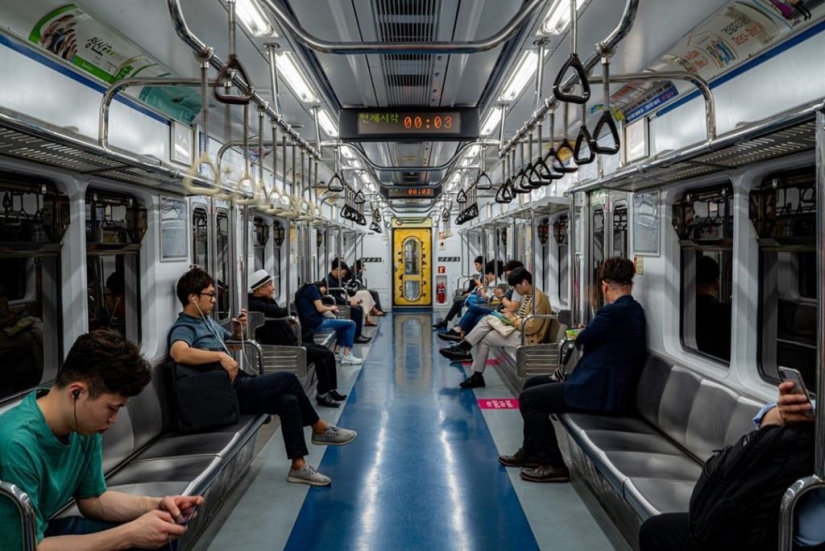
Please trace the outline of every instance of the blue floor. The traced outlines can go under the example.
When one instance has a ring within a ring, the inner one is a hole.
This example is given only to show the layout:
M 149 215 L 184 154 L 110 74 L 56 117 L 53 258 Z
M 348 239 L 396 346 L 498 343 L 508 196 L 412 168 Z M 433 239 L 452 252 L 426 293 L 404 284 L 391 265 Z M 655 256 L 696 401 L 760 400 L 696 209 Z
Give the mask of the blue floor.
M 328 449 L 319 470 L 334 479 L 331 487 L 310 489 L 285 548 L 293 550 L 318 549 L 539 549 L 506 471 L 495 460 L 498 453 L 473 393 L 457 388 L 465 373 L 437 355 L 438 343 L 431 328 L 431 314 L 402 314 L 384 321 L 338 424 L 359 431 L 358 439 L 348 446 Z

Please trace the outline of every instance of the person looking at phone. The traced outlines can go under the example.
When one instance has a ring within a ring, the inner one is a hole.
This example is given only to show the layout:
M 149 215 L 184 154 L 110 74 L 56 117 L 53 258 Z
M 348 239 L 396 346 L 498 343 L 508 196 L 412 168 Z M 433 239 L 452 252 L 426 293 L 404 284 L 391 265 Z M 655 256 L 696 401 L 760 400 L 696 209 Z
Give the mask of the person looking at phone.
M 295 299 L 296 308 L 302 326 L 314 332 L 327 330 L 336 332 L 335 354 L 339 354 L 342 364 L 359 365 L 364 361 L 352 354 L 352 350 L 356 329 L 356 323 L 352 320 L 340 319 L 335 317 L 339 310 L 337 305 L 327 305 L 323 303 L 322 296 L 326 294 L 327 289 L 325 280 L 305 285 L 296 292 Z
M 156 549 L 167 545 L 186 533 L 186 527 L 176 523 L 204 502 L 201 496 L 180 496 L 154 497 L 131 495 L 107 489 L 102 467 L 102 434 L 116 422 L 121 409 L 151 381 L 151 369 L 136 345 L 113 330 L 98 330 L 79 337 L 71 348 L 52 388 L 33 391 L 24 398 L 21 404 L 0 416 L 0 479 L 14 484 L 27 493 L 35 510 L 37 549 L 41 551 L 78 550 L 109 550 L 133 548 Z M 20 517 L 10 500 L 2 499 L 0 503 L 0 550 L 22 549 Z M 81 515 L 51 519 L 74 497 Z
M 763 406 L 753 419 L 756 429 L 771 425 L 780 425 L 804 423 L 813 423 L 816 404 L 809 397 L 800 376 L 797 380 L 786 380 L 778 385 L 779 396 L 776 401 Z M 665 513 L 648 518 L 641 526 L 639 535 L 640 551 L 699 551 L 700 547 L 691 537 L 691 529 L 689 513 Z M 821 490 L 813 490 L 804 495 L 795 508 L 797 527 L 795 531 L 795 549 L 821 548 L 825 541 L 825 525 L 822 521 L 825 516 L 825 493 Z
M 350 305 L 350 319 L 356 324 L 354 342 L 361 344 L 367 343 L 372 339 L 362 335 L 362 329 L 365 319 L 363 310 L 358 299 L 348 297 L 346 291 L 333 291 L 333 289 L 343 289 L 346 278 L 349 271 L 349 266 L 342 260 L 336 257 L 331 264 L 331 270 L 325 279 L 325 285 L 330 295 L 334 298 L 337 305 Z
M 516 314 L 505 310 L 500 315 L 506 319 L 505 324 L 513 328 L 506 336 L 493 326 L 490 319 L 493 315 L 488 315 L 482 318 L 472 331 L 458 344 L 440 350 L 441 355 L 453 361 L 472 361 L 472 374 L 459 385 L 462 389 L 486 387 L 483 375 L 491 346 L 506 347 L 515 347 L 521 345 L 521 330 L 523 325 L 527 344 L 536 344 L 544 341 L 550 326 L 550 319 L 533 319 L 526 321 L 527 316 L 533 312 L 532 300 L 536 300 L 535 314 L 549 314 L 551 309 L 549 300 L 545 294 L 533 285 L 532 274 L 524 268 L 515 268 L 508 277 L 508 282 L 522 298 L 520 308 Z M 470 352 L 473 346 L 477 347 L 475 360 Z
M 257 376 L 250 375 L 240 370 L 238 364 L 227 352 L 226 339 L 238 340 L 246 323 L 245 310 L 235 322 L 235 335 L 231 334 L 210 316 L 216 304 L 215 280 L 200 268 L 193 268 L 182 276 L 177 283 L 176 294 L 184 308 L 169 332 L 168 341 L 171 358 L 177 363 L 190 366 L 204 366 L 217 363 L 229 374 L 242 415 L 254 415 L 271 414 L 279 416 L 286 452 L 292 466 L 287 477 L 289 482 L 321 486 L 329 485 L 331 480 L 306 462 L 304 458 L 308 453 L 304 436 L 304 426 L 312 427 L 312 443 L 318 445 L 344 445 L 353 441 L 358 434 L 354 431 L 337 427 L 321 419 L 311 404 L 295 374 L 290 372 L 278 372 Z
M 474 328 L 481 319 L 495 310 L 493 303 L 495 299 L 495 293 L 498 277 L 503 271 L 503 263 L 499 261 L 490 261 L 485 264 L 483 279 L 475 291 L 468 296 L 466 300 L 467 310 L 454 329 L 437 334 L 440 339 L 445 340 L 459 341 Z
M 500 301 L 497 311 L 502 311 L 506 310 L 513 313 L 519 310 L 521 301 L 521 297 L 514 287 L 505 288 L 509 285 L 499 285 L 493 290 L 494 294 Z M 509 274 L 517 268 L 523 268 L 524 264 L 517 260 L 511 260 L 504 264 L 503 270 L 505 281 L 509 278 Z
M 482 273 L 485 263 L 483 256 L 479 256 L 474 259 L 474 267 L 476 271 L 475 275 L 468 281 L 467 287 L 461 295 L 455 299 L 446 317 L 432 326 L 433 328 L 438 330 L 447 328 L 450 321 L 457 316 L 460 316 L 466 299 L 473 292 L 481 285 Z

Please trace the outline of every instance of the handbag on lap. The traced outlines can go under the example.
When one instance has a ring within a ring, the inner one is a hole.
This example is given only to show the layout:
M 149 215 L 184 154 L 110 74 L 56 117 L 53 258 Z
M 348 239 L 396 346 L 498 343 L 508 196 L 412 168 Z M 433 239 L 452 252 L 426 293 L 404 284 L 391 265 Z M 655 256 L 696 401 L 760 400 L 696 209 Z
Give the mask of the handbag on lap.
M 195 433 L 238 422 L 239 418 L 239 406 L 229 374 L 224 370 L 219 362 L 197 366 L 193 366 L 171 363 L 171 385 L 173 401 L 173 421 L 175 430 L 182 434 Z
M 501 315 L 496 313 L 494 313 L 487 316 L 489 326 L 502 336 L 506 338 L 515 331 L 515 327 Z

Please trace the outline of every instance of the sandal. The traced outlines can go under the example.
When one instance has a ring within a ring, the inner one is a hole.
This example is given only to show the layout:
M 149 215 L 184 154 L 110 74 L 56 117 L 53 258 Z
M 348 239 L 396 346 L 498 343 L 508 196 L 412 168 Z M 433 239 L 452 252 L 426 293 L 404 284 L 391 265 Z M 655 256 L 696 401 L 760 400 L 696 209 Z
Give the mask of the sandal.
M 377 327 L 378 324 L 374 322 L 371 320 L 367 320 L 366 322 L 365 320 L 364 326 L 369 327 Z

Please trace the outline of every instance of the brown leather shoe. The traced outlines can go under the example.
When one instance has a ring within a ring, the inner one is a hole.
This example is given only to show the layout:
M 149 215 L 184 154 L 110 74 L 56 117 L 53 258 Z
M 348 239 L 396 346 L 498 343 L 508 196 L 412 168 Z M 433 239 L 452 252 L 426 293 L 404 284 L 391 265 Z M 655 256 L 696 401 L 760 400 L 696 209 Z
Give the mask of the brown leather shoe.
M 529 469 L 526 468 L 521 471 L 520 476 L 523 480 L 542 483 L 565 483 L 570 481 L 569 470 L 565 467 L 557 468 L 547 465 Z
M 499 463 L 507 467 L 528 467 L 532 468 L 540 466 L 539 464 L 534 458 L 527 458 L 522 448 L 519 448 L 513 455 L 500 455 L 498 458 Z

